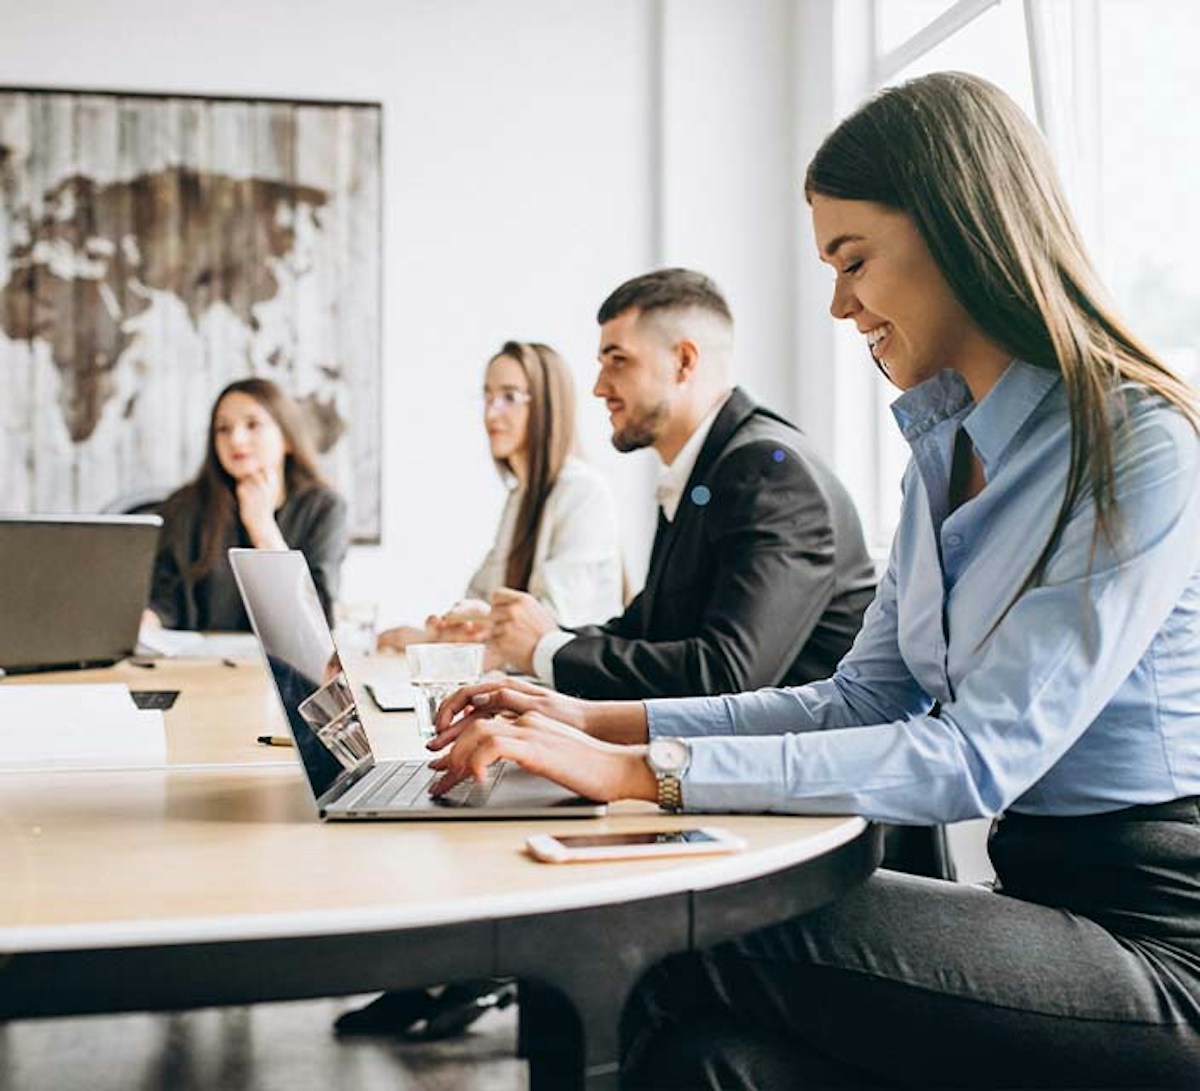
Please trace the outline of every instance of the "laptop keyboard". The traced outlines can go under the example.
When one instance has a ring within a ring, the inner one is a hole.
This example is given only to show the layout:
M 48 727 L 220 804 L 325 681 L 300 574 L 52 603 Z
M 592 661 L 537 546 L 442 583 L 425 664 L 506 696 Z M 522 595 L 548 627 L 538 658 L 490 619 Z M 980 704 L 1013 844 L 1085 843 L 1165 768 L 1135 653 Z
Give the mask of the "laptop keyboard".
M 380 778 L 362 794 L 347 801 L 349 809 L 370 811 L 402 808 L 422 804 L 427 796 L 429 787 L 441 774 L 437 771 L 429 769 L 426 762 L 418 761 L 397 762 Z M 497 763 L 489 768 L 485 779 L 481 784 L 470 779 L 461 783 L 440 798 L 444 805 L 456 807 L 476 807 L 486 803 L 502 776 L 506 763 Z
M 461 782 L 443 796 L 442 799 L 446 805 L 462 807 L 477 807 L 486 804 L 509 765 L 504 762 L 497 762 L 487 769 L 484 781 L 480 782 L 471 779 Z

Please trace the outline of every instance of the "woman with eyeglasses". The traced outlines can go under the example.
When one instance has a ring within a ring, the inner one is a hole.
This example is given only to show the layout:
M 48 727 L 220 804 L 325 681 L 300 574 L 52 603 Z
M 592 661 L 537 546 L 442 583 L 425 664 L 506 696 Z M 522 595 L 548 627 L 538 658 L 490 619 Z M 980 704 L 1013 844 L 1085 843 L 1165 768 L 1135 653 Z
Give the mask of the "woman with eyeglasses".
M 573 381 L 563 357 L 544 344 L 509 341 L 488 363 L 484 376 L 483 413 L 492 459 L 510 490 L 492 548 L 468 584 L 465 598 L 443 615 L 428 617 L 424 627 L 398 627 L 380 633 L 379 647 L 401 651 L 411 642 L 487 640 L 491 596 L 503 588 L 527 591 L 545 605 L 563 625 L 599 622 L 622 610 L 622 565 L 615 507 L 605 480 L 575 455 L 575 405 Z M 334 1024 L 339 1035 L 404 1033 L 427 1040 L 456 1036 L 491 1008 L 508 1006 L 516 995 L 514 983 L 487 979 L 447 985 L 440 993 L 418 988 L 384 994 L 364 1007 L 343 1014 Z
M 318 466 L 314 445 L 296 402 L 270 379 L 250 378 L 229 383 L 219 394 L 212 408 L 204 463 L 195 479 L 168 497 L 161 510 L 163 520 L 148 609 L 143 616 L 144 628 L 248 631 L 250 627 L 225 551 L 233 546 L 269 549 L 299 549 L 308 561 L 325 615 L 330 621 L 348 541 L 346 501 L 326 484 Z
M 430 616 L 423 627 L 406 626 L 385 630 L 378 638 L 379 647 L 401 651 L 411 642 L 487 639 L 491 596 L 502 588 L 527 591 L 547 607 L 564 627 L 605 620 L 622 611 L 622 565 L 615 507 L 605 479 L 575 455 L 575 401 L 572 377 L 562 356 L 544 344 L 510 341 L 489 361 L 484 376 L 483 419 L 494 464 L 510 490 L 492 547 L 468 584 L 464 598 L 444 614 Z
M 818 149 L 805 178 L 818 256 L 833 270 L 832 313 L 862 334 L 863 356 L 901 390 L 892 412 L 912 452 L 890 562 L 857 639 L 830 679 L 795 688 L 686 700 L 586 703 L 519 683 L 468 686 L 443 704 L 433 747 L 446 774 L 436 793 L 506 757 L 594 799 L 642 798 L 689 811 L 854 814 L 892 823 L 942 823 L 989 816 L 996 889 L 880 872 L 820 911 L 661 965 L 643 977 L 623 1019 L 623 1088 L 976 1087 L 1194 1087 L 1200 1075 L 1200 414 L 1196 393 L 1123 324 L 1094 270 L 1059 189 L 1049 153 L 1033 125 L 1001 90 L 975 76 L 942 72 L 882 92 L 840 124 Z

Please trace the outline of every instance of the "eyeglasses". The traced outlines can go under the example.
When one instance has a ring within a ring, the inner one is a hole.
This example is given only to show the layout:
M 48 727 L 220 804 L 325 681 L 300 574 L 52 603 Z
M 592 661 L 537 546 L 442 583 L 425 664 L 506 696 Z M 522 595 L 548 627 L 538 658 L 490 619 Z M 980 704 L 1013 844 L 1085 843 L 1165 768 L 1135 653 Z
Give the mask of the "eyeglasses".
M 527 404 L 532 400 L 532 396 L 529 392 L 513 389 L 507 389 L 494 393 L 484 392 L 482 396 L 485 411 L 492 408 L 502 412 L 511 412 L 519 406 Z

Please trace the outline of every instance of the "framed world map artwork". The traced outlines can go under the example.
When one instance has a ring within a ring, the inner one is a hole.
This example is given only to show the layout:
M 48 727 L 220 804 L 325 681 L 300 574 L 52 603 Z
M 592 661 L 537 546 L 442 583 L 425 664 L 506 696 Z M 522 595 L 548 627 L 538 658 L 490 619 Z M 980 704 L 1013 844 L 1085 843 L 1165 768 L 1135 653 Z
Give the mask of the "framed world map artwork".
M 348 500 L 356 541 L 378 541 L 381 518 L 381 110 L 380 105 L 17 89 L 0 89 L 0 509 L 10 514 L 97 512 L 140 490 L 168 491 L 194 476 L 202 462 L 210 405 L 225 383 L 251 374 L 274 379 L 296 398 L 313 430 L 326 475 Z

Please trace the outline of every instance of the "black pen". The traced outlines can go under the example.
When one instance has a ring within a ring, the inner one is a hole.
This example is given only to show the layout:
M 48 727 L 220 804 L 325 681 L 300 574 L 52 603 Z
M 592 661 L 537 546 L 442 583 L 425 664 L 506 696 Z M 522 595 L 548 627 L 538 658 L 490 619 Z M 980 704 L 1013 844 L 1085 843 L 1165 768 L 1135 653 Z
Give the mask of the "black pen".
M 293 745 L 292 741 L 289 737 L 271 735 L 257 736 L 257 742 L 260 744 L 270 746 L 289 747 Z

